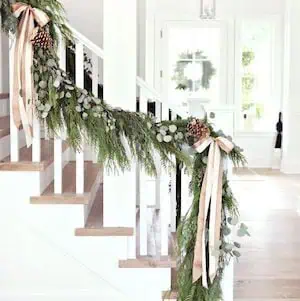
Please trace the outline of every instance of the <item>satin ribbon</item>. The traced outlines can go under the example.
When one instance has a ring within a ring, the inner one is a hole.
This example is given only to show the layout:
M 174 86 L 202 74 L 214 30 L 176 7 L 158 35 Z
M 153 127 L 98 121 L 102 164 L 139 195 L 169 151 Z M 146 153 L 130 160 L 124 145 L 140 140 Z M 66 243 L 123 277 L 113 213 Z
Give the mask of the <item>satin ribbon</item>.
M 207 263 L 206 244 L 207 240 L 206 225 L 209 219 L 209 231 L 208 235 L 209 253 L 208 255 L 209 261 L 208 275 L 212 284 L 216 276 L 218 264 L 218 258 L 212 254 L 216 249 L 220 239 L 221 223 L 222 201 L 223 171 L 223 164 L 221 154 L 221 149 L 228 153 L 230 153 L 234 146 L 228 139 L 221 137 L 215 138 L 210 137 L 199 141 L 193 146 L 198 153 L 203 153 L 209 146 L 209 150 L 207 166 L 201 189 L 197 226 L 197 234 L 194 252 L 193 273 L 193 282 L 196 282 L 202 275 L 202 285 L 207 288 L 208 287 L 207 270 Z
M 33 48 L 31 40 L 33 35 L 37 32 L 38 27 L 35 27 L 35 21 L 40 27 L 44 27 L 50 20 L 48 16 L 42 11 L 32 7 L 24 3 L 19 2 L 12 5 L 12 9 L 14 16 L 18 18 L 21 16 L 18 27 L 16 43 L 15 47 L 14 60 L 13 88 L 12 103 L 13 116 L 14 122 L 17 128 L 23 127 L 25 133 L 27 146 L 28 148 L 32 143 L 32 129 L 34 110 L 35 98 L 34 83 L 31 68 L 33 64 Z

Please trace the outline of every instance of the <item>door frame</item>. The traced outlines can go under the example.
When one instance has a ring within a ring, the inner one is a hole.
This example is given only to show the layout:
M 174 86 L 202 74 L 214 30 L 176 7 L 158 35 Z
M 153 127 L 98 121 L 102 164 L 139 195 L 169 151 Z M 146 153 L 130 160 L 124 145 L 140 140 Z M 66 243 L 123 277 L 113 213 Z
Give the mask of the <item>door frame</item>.
M 220 98 L 219 102 L 214 101 L 211 104 L 215 106 L 234 105 L 234 84 L 235 86 L 234 77 L 234 62 L 235 58 L 234 47 L 234 22 L 226 20 L 203 20 L 199 19 L 193 20 L 164 20 L 160 19 L 156 23 L 155 60 L 155 86 L 161 93 L 164 100 L 168 100 L 168 58 L 167 60 L 169 50 L 168 43 L 169 30 L 173 27 L 180 27 L 182 28 L 187 27 L 216 28 L 216 27 L 221 29 L 221 41 L 220 58 L 221 62 L 220 89 Z

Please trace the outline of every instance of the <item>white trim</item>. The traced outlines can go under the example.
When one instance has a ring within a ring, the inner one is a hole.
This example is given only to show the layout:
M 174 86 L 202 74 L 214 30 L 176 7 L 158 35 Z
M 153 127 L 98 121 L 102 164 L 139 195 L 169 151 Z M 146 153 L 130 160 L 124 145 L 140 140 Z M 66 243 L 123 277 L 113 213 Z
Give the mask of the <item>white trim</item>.
M 272 23 L 273 30 L 272 35 L 272 60 L 271 64 L 272 80 L 272 97 L 278 106 L 278 110 L 281 110 L 282 106 L 283 90 L 283 83 L 282 85 L 283 78 L 282 73 L 283 75 L 283 19 L 281 15 L 277 14 L 271 15 L 264 15 L 252 16 L 245 16 L 241 18 L 236 18 L 235 23 L 234 31 L 235 37 L 235 82 L 234 99 L 234 103 L 236 107 L 236 118 L 235 122 L 237 131 L 242 129 L 242 113 L 241 109 L 242 105 L 241 96 L 242 96 L 241 89 L 241 61 L 242 57 L 241 46 L 241 30 L 243 21 L 260 20 L 273 22 Z
M 219 86 L 220 94 L 218 100 L 212 99 L 212 105 L 226 104 L 230 102 L 229 97 L 229 88 L 227 76 L 230 65 L 228 59 L 230 50 L 228 46 L 229 42 L 229 35 L 228 31 L 230 24 L 230 22 L 226 20 L 203 20 L 199 19 L 193 20 L 186 19 L 186 20 L 171 18 L 173 19 L 167 19 L 159 20 L 156 32 L 160 33 L 160 30 L 163 29 L 163 39 L 157 37 L 156 44 L 156 70 L 163 70 L 164 78 L 160 78 L 158 72 L 155 73 L 157 86 L 160 86 L 163 97 L 164 100 L 168 101 L 168 68 L 169 70 L 168 61 L 168 51 L 169 47 L 168 43 L 168 39 L 170 28 L 178 27 L 183 28 L 187 27 L 188 28 L 194 27 L 195 28 L 220 28 L 220 66 L 219 75 L 220 81 Z
M 266 137 L 274 137 L 276 136 L 276 132 L 266 132 L 250 131 L 252 132 L 246 131 L 238 131 L 234 133 L 234 135 L 236 138 L 239 137 L 255 137 L 259 138 Z
M 104 59 L 104 53 L 103 49 L 98 46 L 91 41 L 83 35 L 73 28 L 71 26 L 70 28 L 75 38 L 77 39 L 83 44 L 93 52 L 103 59 Z

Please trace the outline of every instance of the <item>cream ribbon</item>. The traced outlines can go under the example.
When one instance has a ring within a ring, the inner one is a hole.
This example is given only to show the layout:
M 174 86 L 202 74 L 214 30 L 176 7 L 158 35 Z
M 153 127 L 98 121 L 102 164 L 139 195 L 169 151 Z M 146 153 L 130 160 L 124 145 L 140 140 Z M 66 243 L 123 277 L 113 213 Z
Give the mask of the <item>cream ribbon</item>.
M 14 16 L 18 18 L 21 16 L 18 27 L 14 58 L 13 92 L 12 99 L 13 118 L 16 126 L 18 129 L 22 125 L 25 133 L 27 146 L 28 148 L 32 143 L 32 128 L 34 111 L 35 95 L 33 78 L 31 68 L 33 64 L 33 48 L 31 40 L 33 35 L 37 30 L 35 26 L 35 22 L 41 27 L 45 26 L 50 20 L 48 16 L 42 11 L 32 7 L 24 3 L 19 2 L 12 5 L 12 9 Z
M 221 149 L 228 153 L 232 150 L 234 146 L 228 139 L 221 137 L 215 138 L 210 137 L 199 141 L 193 146 L 198 153 L 203 153 L 209 146 L 209 150 L 207 166 L 201 189 L 200 201 L 199 202 L 198 224 L 196 242 L 194 251 L 193 274 L 193 282 L 196 282 L 202 275 L 202 285 L 207 288 L 208 287 L 207 270 L 207 263 L 206 244 L 207 240 L 206 225 L 209 220 L 209 231 L 208 235 L 209 255 L 208 253 L 209 263 L 208 274 L 212 284 L 217 272 L 218 262 L 218 256 L 214 256 L 212 253 L 217 247 L 218 242 L 220 239 L 221 223 L 222 201 L 223 171 L 223 164 L 221 154 Z

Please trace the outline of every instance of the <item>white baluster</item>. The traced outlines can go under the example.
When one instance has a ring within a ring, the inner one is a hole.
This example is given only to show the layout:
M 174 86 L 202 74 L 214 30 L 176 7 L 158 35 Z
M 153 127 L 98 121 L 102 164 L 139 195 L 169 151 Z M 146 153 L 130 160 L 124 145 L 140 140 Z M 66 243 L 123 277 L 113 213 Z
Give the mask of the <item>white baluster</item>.
M 83 194 L 84 192 L 84 143 L 82 143 L 81 150 L 77 151 L 76 154 L 76 193 L 79 194 Z M 84 48 L 82 43 L 78 42 L 76 44 L 76 83 L 79 88 L 84 88 Z
M 176 232 L 176 201 L 177 203 L 176 196 L 176 172 L 177 174 L 176 166 L 175 168 L 171 173 L 171 199 L 170 218 L 171 232 Z M 172 111 L 171 119 L 172 117 L 172 120 L 176 120 L 176 113 L 175 115 Z M 176 165 L 176 159 L 174 155 L 171 160 L 175 163 L 173 164 Z
M 160 217 L 161 239 L 161 255 L 163 256 L 167 256 L 168 254 L 169 230 L 170 202 L 169 181 L 169 174 L 164 170 L 162 170 L 160 180 Z
M 171 207 L 170 209 L 171 204 L 170 200 L 171 200 L 170 188 L 169 186 L 171 178 L 167 170 L 161 168 L 160 185 L 160 218 L 161 226 L 160 224 L 161 230 L 161 255 L 164 256 L 168 255 L 169 232 L 170 215 Z M 161 109 L 161 114 L 162 120 L 169 120 L 169 107 L 163 103 Z
M 149 178 L 145 173 L 143 170 L 139 169 L 140 174 L 139 178 L 140 182 L 139 181 L 140 186 L 139 193 L 140 217 L 140 254 L 141 256 L 146 255 L 148 254 L 148 250 L 147 243 L 148 239 L 147 226 L 147 183 L 149 179 Z M 145 113 L 147 113 L 147 99 L 143 93 L 143 89 L 140 89 L 140 112 Z
M 155 115 L 157 122 L 160 122 L 162 119 L 162 105 L 160 101 L 156 100 L 155 103 Z
M 140 112 L 145 113 L 147 114 L 148 110 L 148 99 L 146 95 L 144 93 L 142 88 L 140 88 Z
M 160 180 L 161 174 L 160 176 L 161 170 L 161 165 L 159 164 L 157 164 L 158 168 L 158 174 L 156 178 L 156 185 L 155 183 L 156 189 L 156 209 L 160 209 L 160 205 L 161 199 L 160 201 L 161 196 L 160 194 L 161 178 Z M 162 109 L 161 102 L 160 102 L 157 100 L 156 99 L 155 106 L 155 113 L 156 121 L 159 122 L 161 121 L 162 113 Z M 158 161 L 160 160 L 158 156 L 156 156 L 156 160 Z
M 10 143 L 11 161 L 14 162 L 18 162 L 19 160 L 19 131 L 15 125 L 13 117 L 12 101 L 13 93 L 13 80 L 14 64 L 15 42 L 15 36 L 11 35 L 10 38 L 10 43 L 9 60 L 10 66 L 9 70 L 10 86 Z
M 98 56 L 94 53 L 92 55 L 92 92 L 95 97 L 99 97 L 98 89 L 99 81 L 99 60 Z M 95 150 L 94 149 L 92 155 L 93 159 L 93 163 L 97 163 L 98 160 L 97 155 Z
M 33 121 L 33 130 L 32 149 L 32 161 L 35 162 L 40 162 L 41 160 L 41 131 L 40 122 L 37 116 L 34 116 Z
M 62 193 L 62 186 L 63 166 L 63 159 L 62 142 L 63 144 L 62 135 L 62 129 L 54 138 L 54 191 L 57 195 Z M 60 42 L 58 50 L 58 54 L 60 62 L 60 67 L 62 70 L 66 70 L 66 47 L 63 39 L 60 36 Z

